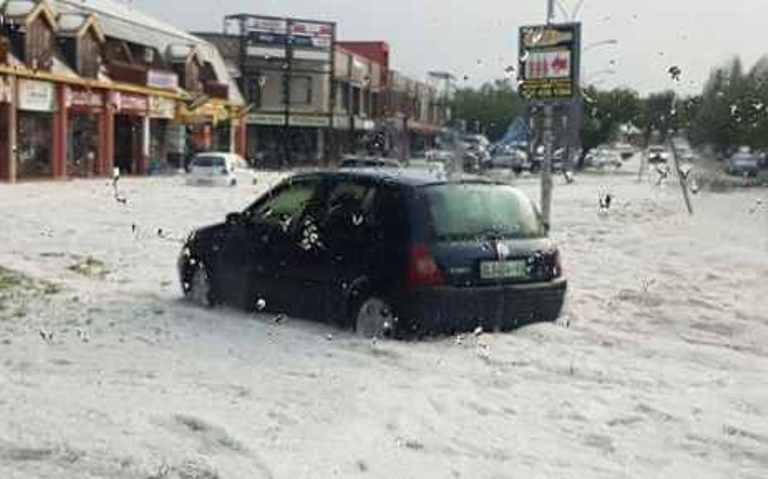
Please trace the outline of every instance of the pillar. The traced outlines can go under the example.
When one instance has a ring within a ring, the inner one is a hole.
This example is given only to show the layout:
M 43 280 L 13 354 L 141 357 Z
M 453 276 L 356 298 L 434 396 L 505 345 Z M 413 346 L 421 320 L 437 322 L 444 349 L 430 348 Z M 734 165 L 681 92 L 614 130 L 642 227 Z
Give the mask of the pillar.
M 98 174 L 102 176 L 111 176 L 114 166 L 114 112 L 111 106 L 105 100 L 105 106 L 100 116 L 99 123 L 98 168 Z
M 234 141 L 235 152 L 244 158 L 248 158 L 247 139 L 247 124 L 244 118 L 238 121 L 233 128 L 235 140 Z
M 138 174 L 147 174 L 149 171 L 150 145 L 151 141 L 151 121 L 149 116 L 142 116 L 140 120 L 141 128 L 141 151 L 139 159 Z
M 15 182 L 16 178 L 16 164 L 17 160 L 16 153 L 17 149 L 16 140 L 17 131 L 16 118 L 16 103 L 12 94 L 7 98 L 8 102 L 0 104 L 0 181 Z M 11 92 L 15 91 L 15 77 L 8 77 L 8 88 L 12 88 Z
M 56 92 L 58 107 L 58 111 L 54 112 L 52 139 L 53 144 L 52 165 L 52 173 L 54 178 L 63 178 L 67 176 L 66 166 L 67 160 L 69 123 L 68 110 L 65 100 L 65 85 L 61 84 L 56 86 Z
M 323 128 L 318 128 L 317 131 L 316 154 L 316 160 L 319 166 L 324 157 L 325 143 L 325 132 Z

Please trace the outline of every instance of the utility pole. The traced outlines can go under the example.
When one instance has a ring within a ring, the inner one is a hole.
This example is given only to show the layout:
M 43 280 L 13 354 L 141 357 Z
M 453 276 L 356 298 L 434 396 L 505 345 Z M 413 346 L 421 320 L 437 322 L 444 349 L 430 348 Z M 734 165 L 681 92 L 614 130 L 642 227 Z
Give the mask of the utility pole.
M 287 19 L 286 24 L 285 47 L 283 69 L 283 90 L 284 112 L 283 143 L 283 155 L 280 164 L 281 171 L 286 165 L 291 166 L 290 124 L 291 102 L 291 85 L 293 62 L 292 33 L 292 27 L 293 23 L 291 19 Z
M 554 108 L 551 102 L 547 102 L 544 106 L 544 131 L 545 153 L 542 164 L 541 179 L 541 204 L 543 220 L 547 228 L 551 223 L 551 208 L 553 183 L 552 178 L 553 133 L 553 126 Z M 547 0 L 547 19 L 546 24 L 550 25 L 554 17 L 554 0 Z

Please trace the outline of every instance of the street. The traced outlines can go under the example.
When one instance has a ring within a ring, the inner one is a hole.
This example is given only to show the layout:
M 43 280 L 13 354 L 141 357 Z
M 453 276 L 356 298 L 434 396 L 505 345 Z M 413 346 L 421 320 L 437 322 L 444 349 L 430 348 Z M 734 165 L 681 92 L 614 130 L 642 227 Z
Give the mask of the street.
M 572 186 L 555 176 L 552 236 L 560 242 L 570 287 L 566 310 L 557 324 L 539 324 L 507 334 L 479 334 L 417 342 L 369 341 L 330 326 L 293 319 L 276 322 L 273 315 L 252 315 L 224 308 L 202 310 L 182 302 L 175 268 L 181 242 L 192 228 L 223 220 L 226 213 L 243 208 L 280 176 L 260 175 L 258 186 L 219 189 L 187 187 L 179 177 L 128 178 L 118 184 L 125 204 L 115 201 L 111 183 L 105 179 L 0 185 L 0 447 L 0 477 L 229 478 L 398 477 L 402 478 L 633 477 L 764 478 L 768 469 L 768 307 L 768 194 L 761 188 L 701 193 L 693 196 L 695 216 L 688 216 L 676 180 L 655 188 L 629 168 L 626 172 L 578 175 Z M 514 180 L 526 193 L 539 201 L 538 178 Z M 598 195 L 609 190 L 615 201 L 606 213 L 598 212 Z

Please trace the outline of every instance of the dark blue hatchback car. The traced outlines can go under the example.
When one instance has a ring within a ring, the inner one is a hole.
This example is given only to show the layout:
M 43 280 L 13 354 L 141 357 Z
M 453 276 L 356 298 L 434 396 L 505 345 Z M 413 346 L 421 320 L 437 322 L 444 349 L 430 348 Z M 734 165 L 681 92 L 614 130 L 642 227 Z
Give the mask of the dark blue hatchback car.
M 556 245 L 549 238 L 536 208 L 526 195 L 509 185 L 472 177 L 448 179 L 418 172 L 378 169 L 300 173 L 282 182 L 243 211 L 229 214 L 224 223 L 202 228 L 191 235 L 179 259 L 179 271 L 184 294 L 207 307 L 222 302 L 242 307 L 335 323 L 355 329 L 364 336 L 416 337 L 476 330 L 506 330 L 535 321 L 554 321 L 560 313 L 567 287 Z

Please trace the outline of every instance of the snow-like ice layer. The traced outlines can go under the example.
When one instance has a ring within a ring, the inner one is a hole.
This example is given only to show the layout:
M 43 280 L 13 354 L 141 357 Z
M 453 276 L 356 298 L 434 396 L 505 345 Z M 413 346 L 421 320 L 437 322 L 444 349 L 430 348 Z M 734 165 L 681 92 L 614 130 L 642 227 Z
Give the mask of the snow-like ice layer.
M 630 175 L 580 176 L 573 186 L 556 183 L 553 236 L 560 240 L 572 289 L 562 323 L 538 325 L 508 334 L 439 339 L 420 343 L 372 343 L 327 326 L 296 320 L 275 324 L 269 316 L 254 316 L 224 309 L 202 311 L 180 302 L 175 270 L 178 242 L 192 227 L 222 220 L 227 212 L 244 207 L 276 176 L 263 177 L 262 186 L 227 189 L 188 188 L 179 178 L 123 179 L 120 186 L 127 205 L 114 201 L 111 187 L 103 180 L 0 185 L 0 265 L 63 285 L 63 293 L 29 299 L 0 311 L 0 478 L 120 477 L 125 478 L 171 477 L 278 478 L 379 477 L 418 478 L 686 477 L 759 478 L 768 476 L 768 203 L 765 190 L 695 196 L 696 216 L 688 217 L 673 183 L 656 189 Z M 67 268 L 91 257 L 104 265 L 106 275 L 88 277 Z M 597 197 L 602 189 L 610 189 L 616 199 L 608 215 L 597 215 Z M 534 178 L 518 181 L 529 195 L 539 194 Z M 40 339 L 40 329 L 54 334 L 50 343 Z

